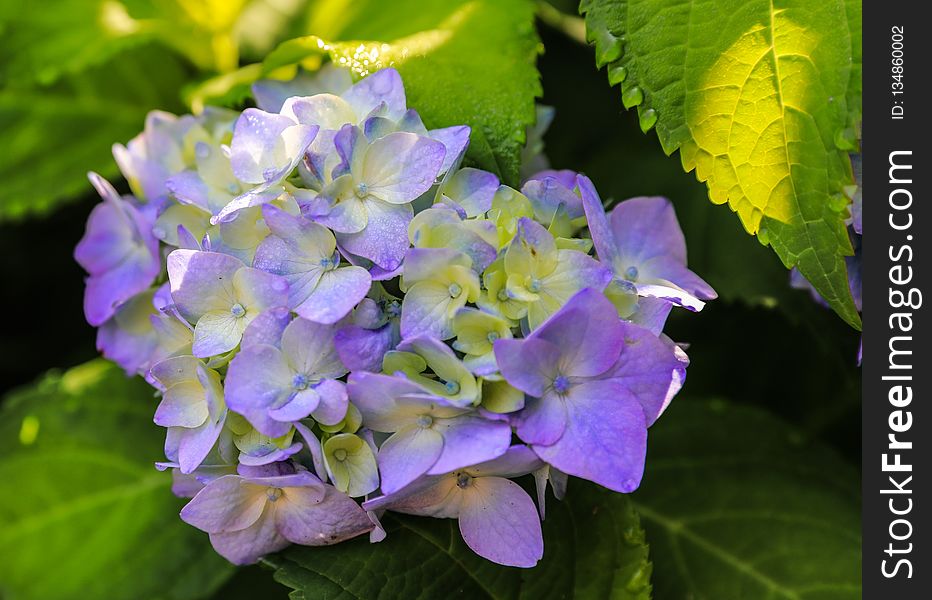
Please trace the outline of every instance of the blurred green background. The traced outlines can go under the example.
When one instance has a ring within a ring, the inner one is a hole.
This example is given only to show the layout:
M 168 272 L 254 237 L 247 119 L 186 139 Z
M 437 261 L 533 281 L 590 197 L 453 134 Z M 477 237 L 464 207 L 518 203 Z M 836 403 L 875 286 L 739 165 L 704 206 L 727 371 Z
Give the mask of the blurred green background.
M 603 197 L 619 200 L 638 195 L 663 195 L 673 200 L 687 239 L 690 267 L 713 285 L 721 296 L 698 315 L 675 310 L 665 331 L 676 341 L 689 344 L 691 362 L 683 398 L 721 398 L 762 409 L 793 425 L 801 443 L 816 439 L 827 443 L 852 466 L 860 463 L 860 373 L 855 361 L 860 335 L 801 291 L 789 289 L 788 274 L 773 253 L 744 232 L 728 208 L 709 203 L 704 185 L 682 171 L 678 157 L 665 157 L 654 134 L 642 134 L 635 113 L 622 109 L 619 92 L 607 85 L 605 73 L 595 70 L 592 50 L 545 22 L 537 21 L 545 51 L 538 61 L 544 92 L 541 102 L 556 109 L 556 118 L 544 138 L 551 166 L 582 171 L 592 178 Z M 13 45 L 18 42 L 15 14 L 24 4 L 6 1 L 0 13 L 0 135 L 7 158 L 0 172 L 34 172 L 32 184 L 15 183 L 0 191 L 0 206 L 28 205 L 33 194 L 49 206 L 39 215 L 20 215 L 0 221 L 0 273 L 3 322 L 0 340 L 0 386 L 4 393 L 34 381 L 49 369 L 65 369 L 95 358 L 94 330 L 84 322 L 82 310 L 83 274 L 72 258 L 72 250 L 83 233 L 85 219 L 98 199 L 89 184 L 81 184 L 74 200 L 53 206 L 57 169 L 100 170 L 112 176 L 117 172 L 108 155 L 110 142 L 124 142 L 141 127 L 147 109 L 185 110 L 180 91 L 215 70 L 260 59 L 273 43 L 308 31 L 315 12 L 299 0 L 268 0 L 256 3 L 256 26 L 242 40 L 240 57 L 222 51 L 228 31 L 212 32 L 206 47 L 182 48 L 187 57 L 166 50 L 158 30 L 126 44 L 114 44 L 104 64 L 83 65 L 82 52 L 95 38 L 77 35 L 59 48 L 41 49 L 13 57 Z M 216 598 L 285 597 L 285 591 L 257 566 L 241 571 L 217 593 Z M 23 112 L 25 103 L 53 106 L 63 102 L 75 110 L 43 120 L 42 112 Z M 82 111 L 102 97 L 100 111 L 115 110 L 103 127 Z M 198 15 L 188 14 L 177 23 L 204 34 Z M 80 13 L 81 1 L 68 0 L 48 9 Z M 226 10 L 237 2 L 204 2 L 204 10 Z M 73 141 L 95 135 L 93 144 L 72 153 Z M 22 69 L 39 74 L 36 80 L 22 83 Z M 114 179 L 119 190 L 128 191 L 125 181 Z M 47 27 L 62 26 L 49 16 Z

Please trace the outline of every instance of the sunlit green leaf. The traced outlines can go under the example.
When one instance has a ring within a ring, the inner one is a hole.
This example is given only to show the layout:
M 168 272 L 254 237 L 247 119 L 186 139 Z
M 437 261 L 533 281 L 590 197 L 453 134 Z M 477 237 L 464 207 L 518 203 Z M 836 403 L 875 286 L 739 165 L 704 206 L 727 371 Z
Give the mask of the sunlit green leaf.
M 855 124 L 860 114 L 860 11 L 855 2 L 792 0 L 598 0 L 583 0 L 579 9 L 585 13 L 589 40 L 595 44 L 597 65 L 607 65 L 610 83 L 621 83 L 623 105 L 637 108 L 643 130 L 655 129 L 668 155 L 679 149 L 684 168 L 707 183 L 713 203 L 728 203 L 740 218 L 744 227 L 777 252 L 786 267 L 797 266 L 841 317 L 857 328 L 861 322 L 849 293 L 843 256 L 853 253 L 844 224 L 847 213 L 844 191 L 853 181 L 847 152 L 856 142 Z

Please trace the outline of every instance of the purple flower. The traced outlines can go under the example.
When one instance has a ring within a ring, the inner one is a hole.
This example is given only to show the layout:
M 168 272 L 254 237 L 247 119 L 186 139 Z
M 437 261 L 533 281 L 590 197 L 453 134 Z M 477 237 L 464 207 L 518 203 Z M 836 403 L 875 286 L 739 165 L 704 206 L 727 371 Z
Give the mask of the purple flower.
M 618 204 L 607 219 L 601 200 L 588 177 L 581 175 L 576 180 L 580 190 L 591 236 L 600 260 L 612 268 L 617 284 L 635 290 L 637 295 L 661 299 L 694 311 L 702 310 L 705 300 L 715 299 L 718 295 L 705 281 L 687 268 L 685 240 L 669 200 L 659 197 L 643 197 L 633 198 Z
M 483 219 L 465 219 L 457 208 L 444 203 L 439 203 L 418 213 L 409 224 L 408 235 L 413 246 L 417 248 L 448 248 L 464 253 L 471 259 L 473 269 L 480 274 L 498 257 L 498 231 L 493 222 Z
M 532 175 L 522 186 L 521 191 L 530 201 L 534 211 L 535 219 L 549 228 L 554 235 L 561 237 L 571 237 L 577 228 L 570 221 L 585 216 L 581 199 L 574 190 L 576 186 L 576 173 L 568 170 L 545 170 Z
M 88 273 L 84 301 L 84 310 L 87 321 L 94 326 L 99 326 L 112 317 L 119 305 L 149 288 L 161 269 L 158 240 L 151 233 L 152 222 L 131 202 L 123 199 L 108 182 L 95 173 L 89 173 L 89 179 L 103 199 L 92 211 L 88 219 L 86 231 L 75 250 L 75 259 Z
M 256 187 L 230 201 L 211 221 L 217 223 L 231 220 L 239 210 L 270 202 L 283 192 L 279 183 L 295 169 L 320 129 L 316 126 L 301 124 L 286 116 L 270 113 L 254 108 L 247 108 L 236 122 L 230 149 L 230 165 L 234 176 L 240 181 Z
M 506 293 L 508 298 L 518 300 L 526 304 L 528 324 L 531 329 L 538 327 L 545 319 L 554 313 L 577 292 L 586 288 L 603 290 L 611 280 L 610 270 L 583 252 L 558 248 L 552 235 L 543 226 L 529 218 L 523 217 L 517 221 L 517 233 L 505 253 L 503 264 L 506 276 Z
M 153 299 L 156 290 L 149 290 L 136 295 L 118 307 L 113 317 L 99 327 L 97 337 L 97 349 L 108 359 L 116 363 L 124 369 L 128 376 L 148 371 L 152 357 L 156 354 L 159 344 L 159 339 L 150 319 L 157 314 Z
M 258 107 L 264 111 L 275 112 L 280 112 L 288 98 L 311 96 L 318 94 L 341 94 L 353 85 L 351 72 L 347 69 L 338 66 L 334 63 L 327 63 L 317 72 L 311 73 L 301 70 L 289 81 L 270 80 L 260 80 L 252 85 L 252 92 Z
M 323 190 L 318 198 L 303 208 L 306 215 L 336 232 L 339 245 L 348 252 L 371 261 L 383 269 L 391 271 L 398 267 L 408 246 L 407 228 L 414 212 L 409 204 L 432 186 L 438 174 L 445 152 L 444 145 L 426 137 L 404 132 L 392 133 L 370 143 L 359 128 L 348 124 L 336 135 L 335 145 L 342 162 L 334 168 L 335 179 Z
M 184 139 L 189 131 L 197 125 L 197 119 L 190 115 L 178 116 L 162 111 L 150 111 L 146 117 L 144 132 L 138 135 L 125 146 L 118 144 L 113 145 L 113 155 L 120 169 L 136 195 L 152 203 L 159 203 L 167 199 L 169 193 L 165 183 L 171 176 L 182 171 L 188 166 L 184 156 Z
M 673 348 L 642 327 L 620 320 L 613 305 L 598 291 L 587 289 L 574 296 L 566 305 L 526 338 L 495 341 L 494 352 L 502 374 L 509 383 L 532 397 L 517 418 L 517 434 L 543 460 L 563 472 L 593 481 L 615 491 L 630 492 L 639 485 L 644 466 L 647 430 L 682 386 L 686 367 Z
M 238 474 L 223 476 L 208 483 L 181 511 L 181 519 L 210 534 L 210 540 L 216 551 L 234 564 L 250 564 L 267 554 L 283 549 L 289 542 L 312 546 L 331 545 L 368 532 L 373 526 L 365 512 L 353 501 L 302 468 L 284 462 L 260 467 L 240 466 Z
M 479 555 L 499 564 L 526 568 L 535 566 L 543 555 L 543 541 L 540 520 L 532 500 L 523 489 L 509 478 L 525 475 L 541 468 L 544 464 L 525 446 L 512 446 L 505 454 L 493 460 L 438 476 L 425 476 L 399 491 L 364 503 L 363 507 L 370 511 L 386 508 L 396 512 L 442 518 L 458 518 L 460 531 L 466 544 Z
M 219 253 L 188 250 L 174 250 L 167 258 L 172 297 L 181 315 L 195 326 L 193 353 L 199 357 L 207 357 L 224 353 L 234 349 L 239 344 L 244 331 L 250 322 L 264 310 L 288 304 L 288 282 L 282 278 L 247 266 L 234 257 Z
M 336 379 L 348 372 L 340 361 L 333 344 L 334 328 L 297 318 L 284 328 L 279 343 L 258 342 L 245 346 L 230 363 L 225 384 L 228 403 L 233 410 L 245 416 L 258 431 L 270 437 L 279 437 L 289 432 L 294 422 L 309 416 L 326 425 L 337 425 L 346 415 L 348 400 L 344 384 Z
M 165 452 L 170 461 L 177 462 L 183 474 L 192 473 L 204 460 L 216 443 L 224 427 L 227 411 L 219 375 L 193 356 L 178 356 L 161 361 L 152 367 L 152 376 L 163 391 L 162 399 L 155 413 L 154 423 L 168 428 L 165 446 Z
M 350 371 L 366 371 L 381 372 L 383 359 L 386 353 L 395 348 L 401 340 L 399 319 L 401 308 L 400 301 L 384 292 L 380 285 L 371 290 L 378 294 L 374 297 L 363 299 L 353 312 L 351 319 L 338 330 L 334 338 L 334 343 L 341 360 Z
M 480 292 L 479 276 L 472 268 L 472 261 L 468 255 L 448 248 L 416 248 L 407 250 L 401 287 L 405 292 L 401 315 L 401 333 L 403 338 L 425 335 L 444 340 L 453 337 L 452 323 L 456 312 L 468 302 L 477 302 Z
M 392 434 L 381 446 L 377 457 L 381 478 L 382 491 L 387 494 L 396 492 L 424 474 L 443 474 L 466 466 L 498 457 L 506 451 L 510 443 L 511 429 L 507 423 L 486 420 L 471 409 L 457 406 L 431 393 L 422 386 L 403 377 L 357 372 L 350 375 L 348 387 L 351 400 L 361 413 L 365 424 L 372 430 Z
M 483 215 L 491 209 L 493 198 L 500 185 L 499 179 L 492 173 L 478 169 L 468 167 L 457 170 L 447 177 L 439 189 L 440 197 L 452 202 L 458 207 L 462 208 L 467 218 L 472 218 Z
M 255 267 L 284 277 L 289 282 L 289 295 L 288 306 L 301 316 L 310 320 L 326 324 L 334 323 L 346 316 L 368 293 L 371 283 L 371 277 L 365 269 L 355 266 L 341 266 L 334 236 L 327 228 L 301 217 L 294 217 L 270 204 L 263 207 L 264 220 L 272 233 L 259 246 L 253 263 Z

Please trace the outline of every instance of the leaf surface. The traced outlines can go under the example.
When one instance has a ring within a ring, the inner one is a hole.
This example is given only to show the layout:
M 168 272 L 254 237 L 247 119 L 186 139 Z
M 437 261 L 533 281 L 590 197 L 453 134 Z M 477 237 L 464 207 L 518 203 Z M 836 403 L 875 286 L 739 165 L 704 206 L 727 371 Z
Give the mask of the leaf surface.
M 847 151 L 856 147 L 860 115 L 860 10 L 854 2 L 791 0 L 583 0 L 579 10 L 586 14 L 587 38 L 595 44 L 597 66 L 607 65 L 610 84 L 621 84 L 623 102 L 627 108 L 637 106 L 643 131 L 654 128 L 667 155 L 679 149 L 683 167 L 708 184 L 710 200 L 719 205 L 727 202 L 747 230 L 772 247 L 786 267 L 797 266 L 842 318 L 859 329 L 860 319 L 848 289 L 844 256 L 854 253 L 845 226 L 848 202 L 843 191 L 854 182 Z
M 139 379 L 128 379 L 115 365 L 97 359 L 59 375 L 51 374 L 33 387 L 22 389 L 5 398 L 0 417 L 0 481 L 4 482 L 0 502 L 0 596 L 11 599 L 118 599 L 159 598 L 182 600 L 206 596 L 234 572 L 231 565 L 212 551 L 206 535 L 182 522 L 177 515 L 184 502 L 171 494 L 171 474 L 157 471 L 152 463 L 161 459 L 164 430 L 151 423 L 155 404 L 151 389 Z

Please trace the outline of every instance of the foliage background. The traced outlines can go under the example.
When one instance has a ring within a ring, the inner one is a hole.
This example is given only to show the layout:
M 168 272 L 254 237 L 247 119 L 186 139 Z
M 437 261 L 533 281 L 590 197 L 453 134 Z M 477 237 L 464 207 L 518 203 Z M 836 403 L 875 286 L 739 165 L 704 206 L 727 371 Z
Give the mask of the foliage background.
M 543 85 L 543 103 L 556 108 L 556 117 L 545 137 L 546 152 L 555 167 L 583 171 L 593 179 L 603 197 L 618 200 L 637 195 L 664 195 L 673 200 L 688 243 L 690 268 L 708 280 L 721 296 L 698 315 L 674 311 L 666 331 L 674 340 L 690 343 L 691 364 L 685 389 L 652 430 L 645 486 L 648 500 L 680 506 L 700 504 L 726 513 L 762 500 L 746 495 L 755 489 L 777 497 L 810 476 L 804 469 L 816 453 L 837 471 L 860 466 L 860 373 L 855 361 L 860 336 L 831 312 L 813 303 L 806 292 L 789 289 L 787 272 L 773 253 L 743 232 L 727 207 L 710 205 L 705 186 L 683 172 L 678 160 L 665 157 L 655 134 L 642 134 L 636 113 L 624 111 L 617 92 L 594 67 L 593 50 L 567 37 L 549 23 L 537 22 L 545 50 L 538 63 Z M 35 380 L 50 369 L 65 369 L 95 358 L 94 330 L 85 324 L 82 313 L 83 275 L 70 253 L 83 232 L 86 216 L 98 200 L 88 184 L 79 199 L 50 210 L 44 217 L 0 222 L 0 300 L 5 317 L 0 345 L 0 388 L 5 393 Z M 723 572 L 718 582 L 671 583 L 692 567 L 693 574 L 718 568 L 690 562 L 691 550 L 686 548 L 686 565 L 675 563 L 679 551 L 669 528 L 641 513 L 653 564 L 654 598 L 686 598 L 683 586 L 694 585 L 695 597 L 744 598 L 753 587 L 727 587 L 741 578 L 740 570 Z M 272 580 L 262 566 L 241 570 L 216 593 L 217 598 L 285 597 L 288 590 Z M 40 177 L 54 177 L 57 143 L 87 134 L 85 121 L 65 119 L 35 133 L 45 145 L 43 157 L 26 166 Z M 703 481 L 693 481 L 690 468 L 671 472 L 660 463 L 679 451 L 684 456 L 715 455 L 717 462 L 703 466 Z M 781 539 L 777 528 L 761 539 L 738 540 L 752 548 L 771 543 L 786 550 L 819 542 L 818 526 L 810 539 Z M 174 60 L 152 66 L 147 76 L 155 78 L 195 73 L 196 65 Z M 110 71 L 105 86 L 130 91 L 139 87 L 138 72 L 129 77 Z M 774 597 L 854 597 L 852 589 L 790 596 L 779 587 L 766 590 Z M 145 108 L 183 109 L 179 98 L 149 96 Z M 785 423 L 789 423 L 791 451 L 768 454 L 768 444 L 783 445 Z M 855 485 L 840 511 L 855 515 L 859 509 Z M 740 539 L 741 522 L 726 522 L 715 526 Z M 755 456 L 760 450 L 759 463 L 729 462 L 728 457 Z M 28 199 L 29 188 L 16 188 L 17 199 L 4 193 L 4 201 Z M 2 131 L 3 145 L 36 143 L 35 139 L 8 139 Z M 23 482 L 0 481 L 4 495 Z M 131 58 L 144 49 L 120 49 L 117 55 Z M 859 552 L 856 529 L 846 551 Z M 688 433 L 689 424 L 702 423 L 702 432 Z M 0 406 L 4 416 L 15 414 L 9 406 Z M 836 552 L 828 543 L 821 551 Z M 806 450 L 818 442 L 819 450 Z

